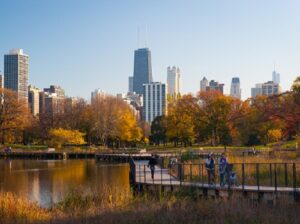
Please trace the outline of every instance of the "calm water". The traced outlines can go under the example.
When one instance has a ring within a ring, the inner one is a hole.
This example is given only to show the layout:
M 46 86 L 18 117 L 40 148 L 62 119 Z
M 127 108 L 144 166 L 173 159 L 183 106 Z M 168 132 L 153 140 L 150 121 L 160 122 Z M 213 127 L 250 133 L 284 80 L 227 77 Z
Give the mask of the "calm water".
M 1 192 L 11 192 L 23 197 L 25 197 L 32 201 L 36 201 L 43 207 L 48 207 L 62 200 L 67 193 L 75 189 L 83 189 L 86 191 L 100 191 L 105 188 L 110 187 L 114 188 L 119 187 L 126 189 L 129 189 L 129 166 L 126 164 L 107 164 L 99 163 L 94 160 L 59 160 L 55 161 L 45 160 L 0 160 L 0 188 Z

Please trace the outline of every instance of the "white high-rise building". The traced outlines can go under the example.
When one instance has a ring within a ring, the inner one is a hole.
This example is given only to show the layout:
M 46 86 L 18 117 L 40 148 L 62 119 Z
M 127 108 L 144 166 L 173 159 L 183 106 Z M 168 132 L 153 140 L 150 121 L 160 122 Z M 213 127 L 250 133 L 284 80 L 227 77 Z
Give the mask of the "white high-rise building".
M 143 84 L 143 120 L 147 122 L 151 122 L 158 116 L 160 116 L 167 113 L 167 99 L 166 88 L 166 84 L 159 82 L 155 82 L 147 84 Z
M 25 99 L 27 103 L 28 101 L 28 68 L 29 56 L 25 54 L 24 54 L 22 49 L 12 49 L 9 53 L 4 55 L 4 87 L 8 89 L 10 89 L 16 92 L 17 92 L 19 98 Z
M 28 86 L 28 101 L 31 112 L 34 116 L 38 115 L 40 111 L 40 98 L 39 100 L 40 91 L 39 89 L 32 86 Z
M 272 81 L 276 84 L 280 84 L 280 74 L 278 73 L 274 70 L 272 73 Z
M 230 96 L 238 99 L 241 99 L 241 94 L 240 81 L 238 77 L 233 77 L 232 79 L 230 91 Z
M 180 69 L 173 66 L 171 69 L 170 65 L 167 69 L 167 94 L 171 96 L 178 96 L 176 95 L 180 94 Z
M 200 92 L 205 92 L 208 85 L 208 79 L 207 81 L 206 77 L 202 77 L 204 78 L 200 81 Z

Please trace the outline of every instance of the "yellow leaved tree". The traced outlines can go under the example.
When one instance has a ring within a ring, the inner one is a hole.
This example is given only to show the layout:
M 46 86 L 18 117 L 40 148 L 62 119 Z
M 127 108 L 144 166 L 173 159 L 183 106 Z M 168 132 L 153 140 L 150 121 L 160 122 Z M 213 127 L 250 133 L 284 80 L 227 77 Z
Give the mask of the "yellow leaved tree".
M 49 146 L 54 147 L 59 149 L 64 145 L 78 145 L 85 144 L 84 138 L 85 134 L 77 130 L 70 130 L 59 128 L 55 129 L 50 129 L 49 132 L 49 140 L 48 142 Z
M 283 136 L 283 134 L 281 130 L 279 129 L 272 129 L 268 131 L 267 134 L 267 135 L 269 142 L 277 142 L 281 140 Z

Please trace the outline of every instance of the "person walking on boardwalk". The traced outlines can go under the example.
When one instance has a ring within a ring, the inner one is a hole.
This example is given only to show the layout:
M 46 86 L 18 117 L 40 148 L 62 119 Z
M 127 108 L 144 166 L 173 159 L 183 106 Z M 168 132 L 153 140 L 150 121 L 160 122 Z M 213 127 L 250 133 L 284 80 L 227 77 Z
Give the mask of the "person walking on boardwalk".
M 157 165 L 157 161 L 154 155 L 152 153 L 152 155 L 149 161 L 148 166 L 149 168 L 150 166 L 151 174 L 151 178 L 154 179 L 155 165 Z
M 214 155 L 213 153 L 209 153 L 208 157 L 205 163 L 206 171 L 207 169 L 208 179 L 208 184 L 210 185 L 214 185 L 215 183 L 215 164 Z
M 224 187 L 225 183 L 225 179 L 227 164 L 227 160 L 224 152 L 221 156 L 218 163 L 219 167 L 220 182 L 220 186 L 223 187 Z

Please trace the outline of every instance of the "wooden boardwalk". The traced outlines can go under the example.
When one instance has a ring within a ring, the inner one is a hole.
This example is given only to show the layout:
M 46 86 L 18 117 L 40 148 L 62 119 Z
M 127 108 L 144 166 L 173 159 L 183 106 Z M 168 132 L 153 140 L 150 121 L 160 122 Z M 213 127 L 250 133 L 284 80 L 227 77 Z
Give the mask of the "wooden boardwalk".
M 134 161 L 135 167 L 135 183 L 138 184 L 154 185 L 169 186 L 186 186 L 204 188 L 208 189 L 212 189 L 222 191 L 226 191 L 229 189 L 226 184 L 223 188 L 219 184 L 213 185 L 213 186 L 203 182 L 191 181 L 185 180 L 187 181 L 181 181 L 174 176 L 170 174 L 169 169 L 162 169 L 158 166 L 155 167 L 154 179 L 151 178 L 151 173 L 150 168 L 147 168 L 148 160 L 142 160 L 138 161 Z M 261 185 L 260 186 L 250 185 L 240 185 L 238 186 L 231 186 L 230 185 L 230 190 L 234 191 L 253 192 L 277 193 L 296 193 L 300 192 L 300 188 L 286 187 L 265 186 Z
M 0 152 L 0 159 L 4 158 L 5 159 L 24 159 L 45 160 L 52 160 L 73 159 L 94 159 L 95 157 L 95 152 L 69 152 L 57 151 L 53 152 L 41 151 L 28 151 L 30 152 L 24 151 L 14 151 L 12 152 Z

